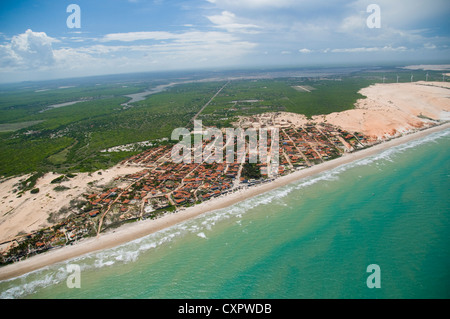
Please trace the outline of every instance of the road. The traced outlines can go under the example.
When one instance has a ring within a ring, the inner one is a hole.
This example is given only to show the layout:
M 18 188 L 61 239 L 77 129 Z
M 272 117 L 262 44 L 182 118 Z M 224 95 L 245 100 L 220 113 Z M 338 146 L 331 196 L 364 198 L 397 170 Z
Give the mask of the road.
M 230 82 L 229 80 L 225 85 L 223 85 L 209 101 L 203 106 L 197 114 L 193 117 L 191 121 L 194 122 L 201 113 L 214 99 Z

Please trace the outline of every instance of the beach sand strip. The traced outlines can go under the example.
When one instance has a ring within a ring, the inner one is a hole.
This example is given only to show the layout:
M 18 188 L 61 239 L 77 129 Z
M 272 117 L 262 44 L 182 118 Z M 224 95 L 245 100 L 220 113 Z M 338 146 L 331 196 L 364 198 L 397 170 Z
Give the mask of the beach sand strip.
M 145 220 L 122 226 L 118 229 L 107 232 L 95 237 L 84 239 L 73 245 L 55 249 L 0 268 L 0 280 L 10 279 L 48 266 L 99 251 L 112 248 L 173 226 L 212 211 L 225 208 L 242 201 L 275 189 L 358 160 L 375 155 L 385 150 L 414 140 L 423 138 L 433 133 L 445 130 L 450 128 L 450 122 L 405 135 L 356 152 L 347 154 L 343 156 L 278 178 L 273 181 L 244 189 L 216 198 L 192 207 L 187 208 L 176 213 L 169 214 L 154 220 Z

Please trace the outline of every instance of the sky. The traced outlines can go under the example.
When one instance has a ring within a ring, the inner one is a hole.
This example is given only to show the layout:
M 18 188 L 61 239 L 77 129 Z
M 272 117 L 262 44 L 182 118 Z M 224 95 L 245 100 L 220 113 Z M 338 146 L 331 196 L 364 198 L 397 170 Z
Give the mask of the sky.
M 7 0 L 0 3 L 0 82 L 15 82 L 122 73 L 202 69 L 291 67 L 391 63 L 413 63 L 419 61 L 443 63 L 450 61 L 450 1 L 446 0 L 256 0 L 27 0 Z M 76 4 L 80 10 L 67 10 L 70 4 Z

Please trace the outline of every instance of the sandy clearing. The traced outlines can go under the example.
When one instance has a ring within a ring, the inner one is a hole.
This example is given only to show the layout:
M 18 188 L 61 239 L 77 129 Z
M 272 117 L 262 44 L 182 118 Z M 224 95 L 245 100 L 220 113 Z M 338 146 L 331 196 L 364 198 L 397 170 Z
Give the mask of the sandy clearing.
M 135 173 L 142 170 L 142 167 L 118 165 L 106 170 L 102 170 L 92 173 L 78 173 L 75 177 L 63 182 L 56 184 L 51 184 L 51 181 L 62 174 L 48 173 L 38 179 L 35 187 L 41 190 L 36 194 L 31 194 L 29 190 L 20 197 L 13 190 L 18 188 L 14 186 L 21 180 L 26 179 L 29 175 L 9 179 L 0 184 L 0 198 L 1 202 L 0 211 L 0 243 L 12 238 L 19 234 L 29 233 L 52 225 L 48 220 L 51 213 L 59 211 L 63 207 L 68 207 L 71 200 L 80 198 L 82 194 L 90 191 L 94 188 L 88 184 L 95 186 L 103 186 L 114 181 L 117 176 Z M 70 188 L 69 189 L 57 192 L 53 189 L 59 185 Z
M 360 132 L 366 135 L 379 139 L 427 126 L 430 122 L 429 118 L 435 120 L 448 120 L 450 112 L 450 83 L 442 82 L 417 82 L 413 83 L 377 84 L 361 90 L 358 92 L 368 98 L 358 100 L 354 109 L 338 113 L 334 113 L 324 116 L 313 117 L 313 119 L 319 121 L 326 120 L 327 123 L 342 127 L 343 129 L 354 132 Z

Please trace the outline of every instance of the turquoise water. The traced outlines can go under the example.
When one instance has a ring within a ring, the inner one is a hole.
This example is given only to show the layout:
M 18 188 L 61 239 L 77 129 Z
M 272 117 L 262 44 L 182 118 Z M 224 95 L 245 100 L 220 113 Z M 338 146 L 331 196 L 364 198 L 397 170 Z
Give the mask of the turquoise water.
M 386 151 L 377 155 L 295 183 L 245 201 L 226 209 L 209 213 L 201 217 L 125 245 L 47 268 L 0 284 L 0 298 L 450 298 L 450 129 Z M 81 288 L 68 289 L 66 264 L 78 264 L 81 268 Z M 369 275 L 366 271 L 369 264 L 377 264 L 380 268 L 381 288 L 368 289 L 366 282 Z

